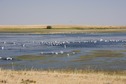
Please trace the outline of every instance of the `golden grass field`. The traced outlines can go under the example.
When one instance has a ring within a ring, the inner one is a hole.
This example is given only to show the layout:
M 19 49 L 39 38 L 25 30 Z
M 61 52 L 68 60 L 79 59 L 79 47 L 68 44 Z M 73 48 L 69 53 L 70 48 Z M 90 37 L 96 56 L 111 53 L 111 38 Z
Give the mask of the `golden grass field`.
M 84 33 L 95 32 L 93 33 L 98 32 L 126 32 L 126 26 L 91 26 L 75 25 L 50 25 L 52 28 L 53 29 L 46 29 L 46 28 L 48 25 L 0 25 L 0 33 L 32 33 L 43 34 L 47 34 L 62 33 Z
M 5 70 L 0 70 L 0 84 L 126 84 L 126 74 L 120 74 L 112 73 L 114 74 L 109 74 L 102 72 L 85 72 L 81 73 L 77 72 L 79 73 L 71 72 L 64 72 L 60 71 L 62 72 L 54 71 L 36 71 L 32 70 L 28 71 L 21 71 Z

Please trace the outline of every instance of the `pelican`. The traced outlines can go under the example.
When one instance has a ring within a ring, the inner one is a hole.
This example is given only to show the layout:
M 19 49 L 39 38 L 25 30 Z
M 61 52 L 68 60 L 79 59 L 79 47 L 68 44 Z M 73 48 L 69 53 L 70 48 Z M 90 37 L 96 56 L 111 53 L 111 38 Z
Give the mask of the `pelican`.
M 59 52 L 62 54 L 65 52 L 61 51 Z
M 62 44 L 65 44 L 65 42 L 62 42 Z
M 0 57 L 1 60 L 3 58 L 1 57 Z
M 75 52 L 72 52 L 72 54 L 75 54 Z
M 105 40 L 105 42 L 108 42 L 108 40 Z
M 42 52 L 40 52 L 40 54 L 45 54 Z
M 50 52 L 53 54 L 54 54 L 54 52 Z
M 66 45 L 64 45 L 64 48 L 66 48 Z
M 71 54 L 67 54 L 68 58 L 70 55 Z
M 58 55 L 58 52 L 55 52 L 56 55 Z
M 4 47 L 1 47 L 2 50 L 4 50 Z
M 103 41 L 103 39 L 100 39 L 100 41 Z
M 95 43 L 97 43 L 96 39 L 94 42 Z
M 2 42 L 5 44 L 6 44 L 6 41 Z
M 25 44 L 23 44 L 22 47 L 25 47 Z
M 9 57 L 7 57 L 6 60 L 13 60 L 13 58 Z

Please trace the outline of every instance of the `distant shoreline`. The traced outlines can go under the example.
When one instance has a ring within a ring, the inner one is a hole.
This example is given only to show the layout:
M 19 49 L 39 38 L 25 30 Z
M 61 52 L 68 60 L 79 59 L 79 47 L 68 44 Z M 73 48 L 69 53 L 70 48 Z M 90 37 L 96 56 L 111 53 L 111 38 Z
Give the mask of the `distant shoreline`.
M 126 28 L 126 24 L 125 26 L 114 26 L 108 25 L 104 26 L 103 24 L 103 26 L 101 25 L 97 26 L 99 25 L 0 25 L 0 28 L 46 28 L 48 26 L 52 26 L 54 28 L 71 28 L 75 27 L 80 28 Z
M 57 34 L 64 33 L 111 33 L 122 32 L 126 32 L 126 26 L 92 26 L 76 25 L 50 25 L 48 26 L 51 26 L 51 29 L 47 29 L 47 27 L 48 25 L 5 25 L 0 25 L 0 33 L 23 33 L 38 34 L 55 34 L 59 33 Z

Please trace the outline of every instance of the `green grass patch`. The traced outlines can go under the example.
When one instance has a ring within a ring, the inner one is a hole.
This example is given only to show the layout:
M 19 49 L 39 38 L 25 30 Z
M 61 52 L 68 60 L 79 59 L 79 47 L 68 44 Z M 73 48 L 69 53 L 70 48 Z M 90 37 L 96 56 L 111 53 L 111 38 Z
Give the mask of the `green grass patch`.
M 79 53 L 82 51 L 80 50 L 74 50 L 71 52 Z
M 121 52 L 109 50 L 96 50 L 92 52 L 92 56 L 97 57 L 122 57 L 123 55 Z
M 124 55 L 124 54 L 118 51 L 106 50 L 95 50 L 86 55 L 78 57 L 80 58 L 76 60 L 80 61 L 91 60 L 92 59 L 101 57 L 99 58 L 107 58 L 105 57 L 112 58 L 117 58 L 125 56 Z
M 46 58 L 44 56 L 40 56 L 30 55 L 23 55 L 21 56 L 17 56 L 16 59 L 23 60 L 41 60 Z

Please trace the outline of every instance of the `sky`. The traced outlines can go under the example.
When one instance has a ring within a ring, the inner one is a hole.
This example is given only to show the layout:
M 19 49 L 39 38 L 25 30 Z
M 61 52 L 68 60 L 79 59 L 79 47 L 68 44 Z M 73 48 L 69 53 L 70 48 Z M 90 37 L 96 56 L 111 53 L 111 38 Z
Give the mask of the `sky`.
M 126 24 L 126 0 L 0 0 L 0 25 L 41 25 L 46 24 L 53 25 L 57 24 L 74 25 L 108 25 L 125 26 Z

